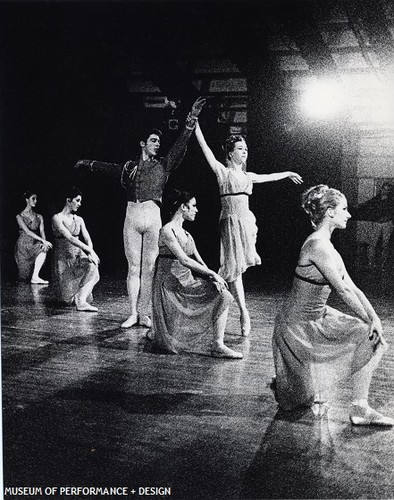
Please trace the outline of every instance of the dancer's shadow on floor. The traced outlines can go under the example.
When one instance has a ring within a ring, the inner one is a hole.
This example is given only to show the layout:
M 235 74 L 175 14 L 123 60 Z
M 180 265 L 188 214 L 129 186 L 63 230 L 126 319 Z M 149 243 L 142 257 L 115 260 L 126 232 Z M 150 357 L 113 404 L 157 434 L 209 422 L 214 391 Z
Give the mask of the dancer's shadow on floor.
M 279 410 L 267 429 L 255 458 L 246 472 L 240 497 L 250 499 L 327 498 L 327 481 L 324 471 L 330 468 L 335 455 L 335 451 L 329 429 L 327 415 L 316 417 L 310 408 L 289 412 Z M 339 492 L 334 480 L 331 476 L 329 488 L 331 493 Z M 341 497 L 351 498 L 350 494 L 344 496 L 341 490 Z

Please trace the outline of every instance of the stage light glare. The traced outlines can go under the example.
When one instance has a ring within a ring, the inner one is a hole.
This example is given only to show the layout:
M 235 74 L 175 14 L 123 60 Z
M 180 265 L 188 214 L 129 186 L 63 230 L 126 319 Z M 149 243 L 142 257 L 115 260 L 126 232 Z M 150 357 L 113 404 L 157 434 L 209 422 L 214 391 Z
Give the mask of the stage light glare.
M 382 122 L 394 122 L 394 97 L 393 93 L 392 88 L 387 85 L 382 85 L 376 88 L 375 92 L 369 96 L 370 118 L 375 121 Z
M 331 118 L 335 116 L 344 109 L 345 101 L 345 94 L 343 89 L 337 82 L 325 80 L 309 82 L 305 88 L 301 98 L 301 106 L 305 114 L 310 117 L 318 119 Z

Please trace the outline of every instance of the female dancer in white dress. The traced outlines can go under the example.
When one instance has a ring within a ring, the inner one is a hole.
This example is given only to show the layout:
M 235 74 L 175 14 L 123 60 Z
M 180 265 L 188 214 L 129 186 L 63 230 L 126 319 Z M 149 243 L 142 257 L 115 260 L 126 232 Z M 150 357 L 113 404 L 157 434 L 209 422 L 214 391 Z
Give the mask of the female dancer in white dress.
M 52 268 L 54 293 L 56 299 L 70 304 L 74 302 L 78 311 L 96 312 L 97 308 L 89 303 L 91 299 L 93 287 L 99 280 L 99 273 L 98 269 L 99 259 L 93 248 L 93 244 L 82 217 L 74 214 L 80 208 L 82 200 L 81 192 L 77 188 L 73 188 L 67 193 L 66 202 L 62 211 L 54 215 L 52 219 L 52 227 L 55 239 L 53 264 Z M 80 241 L 80 234 L 85 242 Z
M 387 346 L 382 334 L 382 325 L 374 309 L 362 291 L 353 283 L 346 270 L 343 260 L 330 241 L 334 229 L 344 229 L 350 217 L 345 196 L 340 192 L 325 185 L 318 185 L 307 190 L 303 196 L 303 208 L 310 216 L 314 231 L 306 240 L 301 249 L 292 289 L 276 319 L 273 341 L 273 347 L 276 375 L 273 385 L 277 401 L 282 409 L 289 410 L 301 406 L 310 406 L 325 399 L 322 395 L 338 382 L 351 377 L 353 384 L 353 399 L 350 411 L 350 422 L 355 425 L 370 425 L 393 426 L 394 420 L 384 416 L 369 407 L 368 396 L 372 374 Z M 331 288 L 335 290 L 356 316 L 351 316 L 334 309 L 326 304 Z
M 253 183 L 260 183 L 276 181 L 289 178 L 296 184 L 302 183 L 302 179 L 299 174 L 290 171 L 270 174 L 258 174 L 251 172 L 246 172 L 246 164 L 248 153 L 247 144 L 241 135 L 231 136 L 226 143 L 226 166 L 217 160 L 205 140 L 200 127 L 197 121 L 195 132 L 197 139 L 208 162 L 216 176 L 218 181 L 222 207 L 220 217 L 220 266 L 219 274 L 228 282 L 230 291 L 234 297 L 240 310 L 241 333 L 244 337 L 250 334 L 250 317 L 246 306 L 242 275 L 248 267 L 260 264 L 261 260 L 255 249 L 257 234 L 257 229 L 255 216 L 249 209 L 248 197 L 252 192 Z
M 48 284 L 48 281 L 43 279 L 38 275 L 45 262 L 48 250 L 52 248 L 52 244 L 46 240 L 43 217 L 34 210 L 37 203 L 37 194 L 29 191 L 23 194 L 26 204 L 26 208 L 15 217 L 19 227 L 19 236 L 15 246 L 14 255 L 18 268 L 18 276 L 21 281 L 29 281 L 34 284 Z
M 197 250 L 193 238 L 183 227 L 184 221 L 194 221 L 198 210 L 194 196 L 186 192 L 173 190 L 165 201 L 172 220 L 161 228 L 159 238 L 159 255 L 156 262 L 153 284 L 152 308 L 153 314 L 152 328 L 148 336 L 153 342 L 155 347 L 166 352 L 175 354 L 181 351 L 193 351 L 193 347 L 201 340 L 205 343 L 211 343 L 211 355 L 215 357 L 235 359 L 242 359 L 242 353 L 234 351 L 224 344 L 224 335 L 228 312 L 232 297 L 228 290 L 226 281 L 212 270 L 207 267 Z

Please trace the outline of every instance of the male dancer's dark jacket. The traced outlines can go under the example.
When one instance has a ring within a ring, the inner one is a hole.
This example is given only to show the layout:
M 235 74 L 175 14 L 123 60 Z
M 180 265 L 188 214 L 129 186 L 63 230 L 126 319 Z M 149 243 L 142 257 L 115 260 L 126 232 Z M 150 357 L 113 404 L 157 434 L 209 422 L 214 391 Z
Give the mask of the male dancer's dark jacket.
M 86 167 L 92 172 L 101 172 L 116 177 L 120 178 L 121 184 L 125 188 L 127 196 L 127 201 L 138 202 L 143 202 L 148 200 L 152 200 L 160 204 L 166 182 L 170 174 L 179 166 L 185 155 L 187 148 L 188 142 L 194 129 L 194 122 L 192 118 L 188 117 L 186 124 L 178 138 L 165 157 L 155 158 L 150 158 L 144 161 L 141 155 L 133 160 L 129 160 L 124 164 L 111 163 L 92 160 L 81 160 L 76 164 L 75 168 Z

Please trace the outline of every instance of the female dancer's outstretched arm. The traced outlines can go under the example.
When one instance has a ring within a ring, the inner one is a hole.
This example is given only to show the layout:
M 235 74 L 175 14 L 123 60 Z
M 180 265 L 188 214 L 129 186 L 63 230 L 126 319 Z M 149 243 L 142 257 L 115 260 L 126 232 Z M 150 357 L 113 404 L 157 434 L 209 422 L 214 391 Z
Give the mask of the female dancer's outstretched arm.
M 298 174 L 294 172 L 290 171 L 281 172 L 268 174 L 258 174 L 251 172 L 246 173 L 251 179 L 253 183 L 260 183 L 278 181 L 283 179 L 288 178 L 297 184 L 301 184 L 303 182 L 302 177 Z

